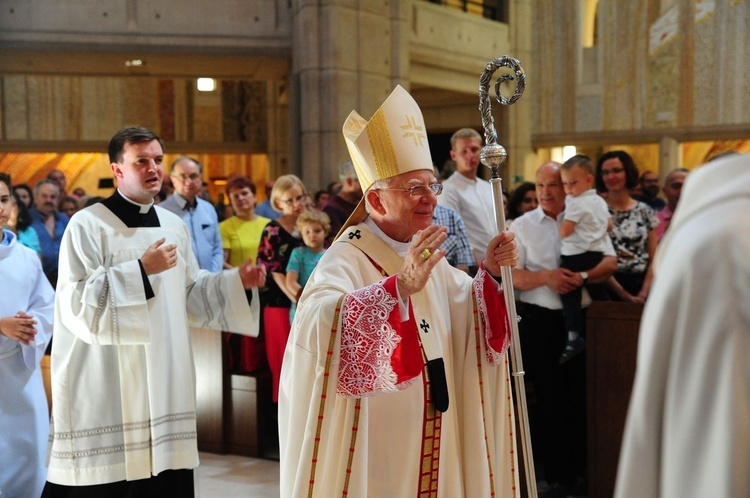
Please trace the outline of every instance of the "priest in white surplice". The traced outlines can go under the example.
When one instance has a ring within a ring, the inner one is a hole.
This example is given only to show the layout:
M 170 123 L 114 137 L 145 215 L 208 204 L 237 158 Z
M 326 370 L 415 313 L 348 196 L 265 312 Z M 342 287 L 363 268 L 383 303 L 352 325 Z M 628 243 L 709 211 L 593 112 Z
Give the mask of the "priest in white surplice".
M 255 323 L 244 290 L 265 281 L 265 269 L 247 264 L 218 274 L 200 270 L 192 249 L 187 227 L 177 216 L 153 204 L 153 196 L 159 192 L 162 181 L 163 144 L 160 138 L 146 128 L 134 127 L 121 130 L 110 140 L 109 151 L 112 171 L 117 181 L 118 191 L 111 197 L 76 214 L 68 226 L 61 245 L 52 353 L 53 407 L 48 479 L 44 497 L 179 496 L 193 496 L 193 470 L 198 464 L 196 429 L 195 380 L 188 326 L 237 331 L 248 330 L 247 323 Z
M 655 260 L 654 282 L 642 318 L 639 340 L 636 376 L 624 435 L 615 495 L 619 498 L 750 497 L 750 305 L 750 233 L 746 216 L 750 209 L 750 155 L 735 154 L 709 163 L 691 172 L 684 185 L 679 205 L 660 245 Z
M 502 265 L 514 265 L 518 258 L 513 235 L 507 232 L 491 240 L 476 279 L 450 266 L 439 248 L 446 237 L 446 229 L 430 224 L 441 186 L 436 183 L 422 115 L 417 103 L 399 85 L 368 122 L 353 111 L 344 124 L 344 135 L 365 196 L 337 239 L 321 260 L 301 296 L 283 364 L 279 406 L 281 465 L 281 496 L 329 498 L 335 496 L 404 498 L 430 497 L 460 498 L 519 495 L 513 411 L 506 353 L 511 336 L 499 283 L 491 275 L 500 275 Z

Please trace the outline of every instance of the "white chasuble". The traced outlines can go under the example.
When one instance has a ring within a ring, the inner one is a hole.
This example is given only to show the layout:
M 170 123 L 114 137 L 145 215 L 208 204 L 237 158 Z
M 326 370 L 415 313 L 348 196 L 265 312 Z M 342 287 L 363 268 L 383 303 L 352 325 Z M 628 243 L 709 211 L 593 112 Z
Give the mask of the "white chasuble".
M 746 216 L 750 208 L 750 156 L 738 154 L 713 161 L 691 172 L 682 190 L 680 202 L 655 256 L 654 281 L 642 317 L 639 337 L 636 375 L 623 437 L 615 494 L 617 498 L 750 497 L 750 299 L 750 233 Z
M 253 320 L 237 270 L 213 274 L 199 268 L 191 247 L 188 231 L 181 219 L 165 210 L 155 207 L 160 226 L 129 228 L 105 205 L 97 204 L 76 214 L 63 235 L 60 253 L 61 264 L 57 289 L 52 363 L 53 405 L 48 481 L 59 484 L 77 486 L 147 478 L 168 469 L 190 469 L 198 466 L 195 396 L 195 375 L 189 333 L 189 326 L 240 332 L 246 331 Z M 139 260 L 149 246 L 164 237 L 166 244 L 177 244 L 179 256 L 176 267 L 148 277 L 154 296 L 147 300 Z
M 396 253 L 373 239 L 371 220 L 349 228 L 324 255 L 303 292 L 284 359 L 280 389 L 279 416 L 281 455 L 281 497 L 330 497 L 342 496 L 403 498 L 442 497 L 519 496 L 513 412 L 506 351 L 510 341 L 502 294 L 496 282 L 484 271 L 475 279 L 441 261 L 435 268 L 421 296 L 401 300 L 397 292 L 395 275 L 388 270 Z M 430 404 L 430 381 L 424 373 L 424 356 L 418 326 L 436 336 L 433 346 L 444 361 L 450 406 L 443 414 Z M 362 237 L 359 247 L 345 241 L 349 237 Z

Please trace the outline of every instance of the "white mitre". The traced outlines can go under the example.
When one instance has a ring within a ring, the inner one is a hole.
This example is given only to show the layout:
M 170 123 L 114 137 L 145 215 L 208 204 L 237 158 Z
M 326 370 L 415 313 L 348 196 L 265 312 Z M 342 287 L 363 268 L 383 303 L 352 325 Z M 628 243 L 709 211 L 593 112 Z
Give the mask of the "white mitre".
M 412 171 L 423 170 L 433 171 L 433 164 L 427 139 L 426 129 L 420 108 L 410 94 L 401 86 L 397 86 L 368 122 L 355 111 L 351 111 L 343 126 L 343 134 L 363 192 L 367 191 L 374 182 Z M 366 216 L 364 197 L 342 228 L 340 233 L 348 227 L 362 221 Z

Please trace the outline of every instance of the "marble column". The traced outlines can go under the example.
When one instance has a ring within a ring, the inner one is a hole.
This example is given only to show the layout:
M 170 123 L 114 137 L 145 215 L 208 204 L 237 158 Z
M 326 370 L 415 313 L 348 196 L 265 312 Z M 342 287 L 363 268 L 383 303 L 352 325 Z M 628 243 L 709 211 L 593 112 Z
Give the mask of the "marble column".
M 309 190 L 316 190 L 337 179 L 338 166 L 349 158 L 341 131 L 342 126 L 349 113 L 354 109 L 368 119 L 397 83 L 406 84 L 408 68 L 408 18 L 412 1 L 395 2 L 384 0 L 319 0 L 315 1 L 297 0 L 293 8 L 293 27 L 291 87 L 290 101 L 291 155 L 288 171 L 300 175 Z

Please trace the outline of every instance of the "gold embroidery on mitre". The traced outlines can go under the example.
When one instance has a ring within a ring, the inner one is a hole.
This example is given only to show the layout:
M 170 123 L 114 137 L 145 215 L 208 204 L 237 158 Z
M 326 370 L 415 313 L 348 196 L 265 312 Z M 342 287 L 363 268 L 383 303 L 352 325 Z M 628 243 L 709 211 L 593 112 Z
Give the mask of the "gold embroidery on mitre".
M 426 140 L 426 135 L 423 133 L 418 133 L 424 131 L 424 128 L 418 125 L 416 119 L 412 116 L 406 115 L 406 124 L 399 126 L 404 130 L 415 130 L 404 133 L 403 138 L 412 138 L 415 146 L 421 147 L 424 145 L 421 140 Z
M 385 179 L 399 174 L 398 162 L 394 148 L 391 139 L 385 114 L 381 107 L 374 115 L 368 124 L 366 129 L 371 148 L 372 150 L 377 179 Z

